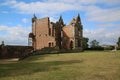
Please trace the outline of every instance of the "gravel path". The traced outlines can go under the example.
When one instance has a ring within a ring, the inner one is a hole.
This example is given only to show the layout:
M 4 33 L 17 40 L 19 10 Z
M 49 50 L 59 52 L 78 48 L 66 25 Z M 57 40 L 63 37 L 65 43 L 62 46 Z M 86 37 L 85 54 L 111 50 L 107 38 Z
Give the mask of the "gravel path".
M 12 58 L 10 59 L 0 59 L 0 63 L 9 62 L 16 62 L 20 59 L 18 58 Z

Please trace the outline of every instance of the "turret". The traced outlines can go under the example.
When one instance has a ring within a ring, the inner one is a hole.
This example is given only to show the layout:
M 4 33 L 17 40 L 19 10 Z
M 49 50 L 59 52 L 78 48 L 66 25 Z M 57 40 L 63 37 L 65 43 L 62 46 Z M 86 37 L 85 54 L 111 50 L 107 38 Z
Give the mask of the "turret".
M 60 25 L 64 26 L 64 23 L 61 15 L 59 21 Z
M 76 22 L 81 23 L 80 15 L 78 13 L 78 16 L 76 18 Z
M 4 45 L 4 41 L 2 41 L 2 45 Z
M 2 49 L 5 45 L 3 40 L 1 45 Z
M 83 27 L 81 21 L 80 14 L 78 14 L 78 16 L 76 18 L 76 27 L 77 25 L 79 30 L 80 28 L 82 31 Z
M 34 17 L 32 19 L 32 23 L 35 22 L 35 21 L 37 18 L 34 13 Z

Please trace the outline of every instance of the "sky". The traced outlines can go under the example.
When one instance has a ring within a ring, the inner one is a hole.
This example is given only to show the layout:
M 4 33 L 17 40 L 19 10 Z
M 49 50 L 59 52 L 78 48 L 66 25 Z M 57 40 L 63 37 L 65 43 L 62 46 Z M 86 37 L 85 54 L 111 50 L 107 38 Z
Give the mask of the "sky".
M 89 38 L 89 42 L 95 39 L 96 40 L 98 41 L 100 45 L 115 45 L 118 39 L 119 36 L 120 38 L 120 0 L 0 0 L 0 45 L 3 40 L 6 45 L 28 45 L 28 35 L 32 30 L 32 24 L 31 19 L 33 16 L 34 13 L 37 17 L 37 18 L 50 17 L 51 22 L 55 22 L 59 19 L 60 15 L 61 15 L 66 25 L 68 25 L 72 19 L 73 18 L 74 18 L 79 14 L 80 14 L 81 20 L 83 27 L 83 36 Z

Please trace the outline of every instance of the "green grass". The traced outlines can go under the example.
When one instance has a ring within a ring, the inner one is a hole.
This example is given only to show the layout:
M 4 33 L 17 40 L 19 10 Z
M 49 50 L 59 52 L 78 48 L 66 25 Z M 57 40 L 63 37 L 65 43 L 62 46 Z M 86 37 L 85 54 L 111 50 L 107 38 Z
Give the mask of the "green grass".
M 0 80 L 120 80 L 120 51 L 115 52 L 109 51 L 84 51 L 86 52 L 75 53 L 57 54 L 36 55 L 30 57 L 22 61 L 14 62 L 10 62 L 0 63 Z

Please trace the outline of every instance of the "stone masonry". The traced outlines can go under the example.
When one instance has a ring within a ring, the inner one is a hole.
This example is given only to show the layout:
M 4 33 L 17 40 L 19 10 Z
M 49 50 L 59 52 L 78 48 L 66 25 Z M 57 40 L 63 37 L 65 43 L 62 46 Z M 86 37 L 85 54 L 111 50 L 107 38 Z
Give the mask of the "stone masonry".
M 67 25 L 65 25 L 63 20 L 61 15 L 60 18 L 56 23 L 50 22 L 50 21 L 49 17 L 41 18 L 42 19 L 37 19 L 37 18 L 34 14 L 34 17 L 32 19 L 32 33 L 29 34 L 29 39 L 32 41 L 29 41 L 29 44 L 31 44 L 31 42 L 34 49 L 35 50 L 41 50 L 42 48 L 51 47 L 58 47 L 56 48 L 67 50 L 78 49 L 82 50 L 82 43 L 83 31 L 83 27 L 81 21 L 79 13 L 78 15 L 75 19 L 74 17 L 71 22 Z

